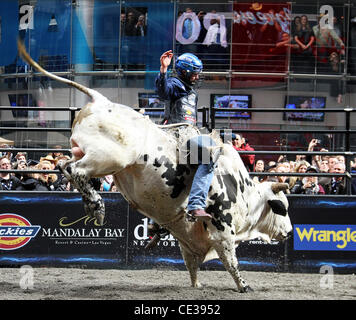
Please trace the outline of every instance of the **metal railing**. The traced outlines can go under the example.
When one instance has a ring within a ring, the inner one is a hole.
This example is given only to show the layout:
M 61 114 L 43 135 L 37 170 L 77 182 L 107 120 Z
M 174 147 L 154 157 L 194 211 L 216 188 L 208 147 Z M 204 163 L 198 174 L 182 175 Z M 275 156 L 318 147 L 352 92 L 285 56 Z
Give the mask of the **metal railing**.
M 303 134 L 309 132 L 315 133 L 344 134 L 346 143 L 345 146 L 346 151 L 342 152 L 327 152 L 327 155 L 344 155 L 346 170 L 344 174 L 324 173 L 279 173 L 275 172 L 271 173 L 266 172 L 260 173 L 254 172 L 250 172 L 250 176 L 291 176 L 298 177 L 300 176 L 345 177 L 347 181 L 346 188 L 348 195 L 351 195 L 351 181 L 356 175 L 352 173 L 350 163 L 351 157 L 356 155 L 356 152 L 351 152 L 350 147 L 350 135 L 356 132 L 356 130 L 351 129 L 350 117 L 351 113 L 356 111 L 355 109 L 348 107 L 342 109 L 331 108 L 329 109 L 300 109 L 268 108 L 258 108 L 248 109 L 248 112 L 332 112 L 330 113 L 340 112 L 345 113 L 345 130 L 329 130 L 311 129 L 307 131 L 303 130 L 281 129 L 277 133 L 298 133 Z M 198 112 L 202 113 L 202 126 L 210 130 L 215 129 L 216 123 L 215 113 L 218 111 L 223 112 L 246 112 L 246 108 L 219 108 L 199 107 Z M 59 111 L 65 111 L 70 112 L 70 123 L 73 123 L 75 116 L 75 112 L 80 111 L 80 107 L 40 107 L 13 107 L 1 106 L 0 110 L 14 110 Z M 239 151 L 240 154 L 269 155 L 326 155 L 326 153 L 314 151 L 310 152 L 306 151 Z M 52 131 L 57 132 L 59 131 L 70 132 L 72 128 L 55 128 L 33 127 L 0 127 L 0 131 Z M 70 149 L 31 148 L 0 148 L 0 152 L 56 152 L 69 153 Z M 275 129 L 240 129 L 231 131 L 235 133 L 276 133 Z M 26 173 L 60 173 L 60 170 L 26 170 Z M 12 170 L 0 170 L 0 173 L 24 173 L 23 170 L 10 169 Z M 155 108 L 146 110 L 150 111 L 162 112 L 165 108 Z M 210 122 L 209 119 L 209 112 L 210 114 Z
M 351 173 L 351 157 L 355 156 L 356 152 L 351 151 L 350 135 L 356 132 L 356 130 L 351 130 L 351 113 L 356 111 L 356 109 L 348 107 L 341 109 L 337 108 L 319 109 L 306 109 L 264 108 L 255 108 L 251 109 L 241 108 L 219 108 L 211 107 L 210 110 L 211 129 L 215 129 L 216 125 L 216 121 L 215 112 L 222 112 L 266 112 L 320 112 L 341 113 L 345 114 L 345 130 L 332 130 L 308 129 L 306 132 L 304 128 L 299 130 L 285 129 L 278 130 L 277 134 L 286 133 L 300 133 L 298 134 L 312 133 L 345 134 L 345 152 L 336 152 L 298 151 L 239 151 L 239 154 L 270 155 L 311 155 L 309 156 L 324 155 L 333 156 L 341 155 L 345 157 L 345 174 L 327 173 L 279 173 L 275 172 L 271 173 L 263 172 L 264 173 L 250 172 L 250 176 L 288 176 L 297 177 L 301 176 L 334 177 L 346 177 L 346 189 L 347 195 L 351 195 L 352 191 L 351 185 L 352 183 L 352 178 L 356 178 L 356 174 Z M 276 129 L 240 129 L 231 131 L 235 133 L 276 133 Z

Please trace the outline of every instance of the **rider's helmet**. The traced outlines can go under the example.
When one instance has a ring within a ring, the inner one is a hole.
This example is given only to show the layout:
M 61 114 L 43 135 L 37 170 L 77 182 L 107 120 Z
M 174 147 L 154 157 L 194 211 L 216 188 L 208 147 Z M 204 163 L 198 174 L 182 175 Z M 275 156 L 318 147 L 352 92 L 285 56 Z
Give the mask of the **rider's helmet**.
M 203 67 L 202 61 L 196 56 L 194 54 L 188 53 L 184 53 L 178 57 L 175 64 L 176 70 L 178 75 L 181 79 L 189 84 L 194 84 L 191 80 L 191 76 L 194 74 L 198 74 L 202 71 Z

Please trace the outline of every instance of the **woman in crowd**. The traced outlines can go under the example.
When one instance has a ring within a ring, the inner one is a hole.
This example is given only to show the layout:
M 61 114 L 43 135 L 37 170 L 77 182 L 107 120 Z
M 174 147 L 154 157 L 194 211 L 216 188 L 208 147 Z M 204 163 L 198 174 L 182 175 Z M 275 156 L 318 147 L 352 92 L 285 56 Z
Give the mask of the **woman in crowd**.
M 309 24 L 308 17 L 305 15 L 301 15 L 301 24 L 297 25 L 295 34 L 294 39 L 299 46 L 298 66 L 298 70 L 302 73 L 308 73 L 314 69 L 314 60 L 312 46 L 315 40 L 315 37 L 312 29 Z
M 318 182 L 318 177 L 316 176 L 304 176 L 306 177 L 302 177 L 302 179 L 298 179 L 295 184 L 291 189 L 290 192 L 293 194 L 325 194 L 325 192 L 323 188 Z M 309 166 L 305 171 L 307 173 L 318 173 L 320 172 L 317 168 L 313 166 Z
M 58 177 L 54 174 L 46 173 L 39 173 L 38 178 L 39 183 L 36 187 L 36 191 L 52 191 L 57 189 L 54 184 L 56 182 L 57 178 Z M 38 169 L 41 170 L 53 170 L 52 163 L 46 160 L 42 161 L 41 160 L 39 164 L 38 165 Z
M 298 173 L 305 173 L 308 167 L 309 167 L 309 163 L 303 160 L 301 161 L 299 161 L 296 166 L 295 172 Z

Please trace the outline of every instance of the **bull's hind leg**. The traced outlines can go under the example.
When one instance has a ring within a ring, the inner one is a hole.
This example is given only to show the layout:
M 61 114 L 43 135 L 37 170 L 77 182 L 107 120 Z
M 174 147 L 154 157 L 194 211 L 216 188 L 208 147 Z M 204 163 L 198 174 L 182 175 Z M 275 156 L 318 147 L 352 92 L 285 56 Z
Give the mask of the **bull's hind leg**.
M 75 162 L 68 162 L 64 165 L 60 167 L 61 170 L 68 180 L 71 181 L 82 195 L 84 206 L 85 213 L 91 217 L 95 217 L 100 225 L 103 225 L 105 214 L 105 206 L 103 201 L 101 197 L 95 189 L 90 181 L 90 177 L 88 174 L 86 169 L 80 167 L 81 160 Z
M 245 293 L 246 292 L 253 291 L 252 289 L 241 276 L 238 265 L 238 261 L 237 261 L 235 249 L 235 245 L 233 240 L 225 240 L 220 241 L 218 240 L 214 242 L 214 247 L 220 259 L 224 265 L 226 269 L 232 276 L 239 289 L 239 292 Z
M 201 285 L 197 278 L 197 274 L 198 272 L 199 266 L 202 262 L 202 259 L 201 259 L 195 255 L 192 254 L 186 250 L 181 246 L 181 251 L 186 267 L 189 272 L 191 280 L 191 283 L 192 287 L 199 288 L 201 287 Z

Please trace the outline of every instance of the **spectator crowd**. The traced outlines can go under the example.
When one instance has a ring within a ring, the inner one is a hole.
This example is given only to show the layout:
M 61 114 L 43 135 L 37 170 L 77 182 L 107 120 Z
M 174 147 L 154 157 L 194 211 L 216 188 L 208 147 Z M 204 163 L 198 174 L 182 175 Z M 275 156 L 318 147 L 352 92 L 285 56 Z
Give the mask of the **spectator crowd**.
M 7 191 L 7 190 L 28 191 L 76 191 L 75 187 L 72 185 L 62 173 L 51 173 L 47 171 L 58 171 L 58 166 L 62 161 L 66 161 L 71 158 L 61 152 L 51 152 L 37 160 L 29 159 L 26 152 L 18 152 L 15 156 L 10 152 L 0 153 L 0 170 L 19 170 L 15 173 L 7 172 L 0 172 L 0 190 Z M 91 179 L 91 182 L 96 190 L 101 191 L 116 191 L 116 187 L 114 185 L 112 176 L 108 176 L 101 179 L 97 178 Z M 29 172 L 32 171 L 45 171 L 42 173 Z M 61 146 L 56 146 L 55 149 L 61 149 Z M 3 145 L 1 147 L 7 147 L 9 146 Z
M 253 180 L 257 183 L 262 183 L 266 181 L 270 181 L 288 183 L 289 187 L 286 193 L 295 194 L 325 194 L 342 195 L 347 194 L 345 177 L 341 176 L 336 176 L 332 177 L 328 176 L 313 176 L 312 173 L 326 173 L 344 174 L 346 172 L 345 157 L 341 155 L 328 155 L 328 150 L 323 149 L 319 150 L 326 155 L 306 155 L 308 156 L 297 155 L 295 161 L 289 161 L 286 157 L 282 155 L 275 161 L 270 161 L 266 163 L 263 159 L 256 159 L 255 154 L 240 154 L 242 160 L 247 170 L 251 173 L 288 173 L 288 176 L 278 175 L 253 175 Z M 0 162 L 0 170 L 19 170 L 15 173 L 5 172 L 0 172 L 0 190 L 37 191 L 76 191 L 72 184 L 68 181 L 64 175 L 60 173 L 48 173 L 47 171 L 57 170 L 60 163 L 71 158 L 61 152 L 51 152 L 37 160 L 27 159 L 27 152 L 18 152 L 14 157 L 11 152 L 1 153 Z M 101 191 L 117 191 L 111 175 L 100 178 L 91 179 L 91 182 L 96 190 Z M 242 135 L 233 133 L 231 137 L 232 145 L 237 152 L 244 151 L 254 151 L 254 149 Z M 320 142 L 316 139 L 312 139 L 309 144 L 307 151 L 313 151 L 315 147 Z M 351 162 L 351 173 L 356 173 L 356 156 L 354 156 Z M 352 194 L 356 194 L 356 178 L 352 178 L 351 190 Z M 294 172 L 297 173 L 311 173 L 307 176 L 300 175 L 296 176 L 289 175 Z M 42 173 L 29 172 L 29 170 L 46 171 Z M 61 149 L 61 146 L 56 146 L 55 149 Z
M 282 155 L 275 161 L 270 161 L 266 163 L 263 159 L 254 159 L 255 156 L 245 154 L 240 156 L 249 172 L 262 173 L 288 173 L 288 176 L 278 175 L 279 176 L 267 175 L 254 175 L 253 179 L 255 182 L 262 183 L 266 181 L 270 181 L 288 183 L 289 187 L 286 193 L 295 194 L 322 194 L 343 195 L 347 194 L 345 177 L 341 176 L 312 176 L 312 173 L 342 174 L 346 173 L 345 157 L 342 155 L 328 155 L 328 150 L 322 148 L 319 152 L 325 152 L 325 155 L 297 155 L 295 161 L 289 161 L 286 157 Z M 254 149 L 246 143 L 244 138 L 240 135 L 234 133 L 232 143 L 234 148 L 238 151 L 250 151 Z M 315 147 L 319 143 L 318 139 L 312 139 L 309 144 L 307 151 L 312 152 Z M 356 173 L 356 155 L 351 162 L 351 173 Z M 356 194 L 356 178 L 352 178 L 351 190 L 352 194 Z M 299 174 L 310 173 L 309 175 L 305 176 L 300 175 L 296 176 L 290 176 L 294 172 Z

